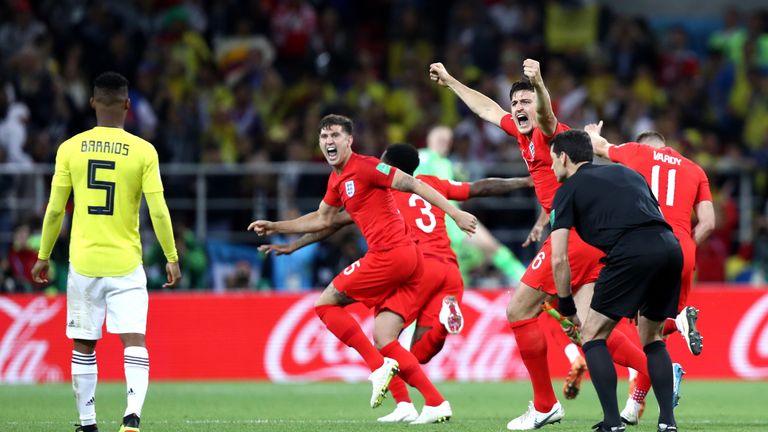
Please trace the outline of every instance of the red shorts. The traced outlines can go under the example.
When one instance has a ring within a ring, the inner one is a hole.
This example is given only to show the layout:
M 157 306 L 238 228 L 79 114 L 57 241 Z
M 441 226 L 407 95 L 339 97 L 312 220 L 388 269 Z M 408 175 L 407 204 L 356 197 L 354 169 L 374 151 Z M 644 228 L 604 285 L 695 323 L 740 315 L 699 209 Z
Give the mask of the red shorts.
M 679 312 L 686 307 L 687 298 L 691 289 L 696 260 L 696 245 L 694 240 L 688 236 L 678 236 L 683 254 L 683 266 L 681 278 L 680 296 L 677 311 Z
M 568 256 L 571 272 L 571 286 L 575 293 L 583 285 L 596 281 L 603 266 L 599 261 L 605 254 L 582 240 L 573 228 L 569 233 Z M 557 295 L 551 263 L 551 237 L 546 239 L 539 252 L 529 266 L 521 279 L 522 283 L 551 295 Z
M 423 256 L 414 243 L 406 246 L 397 247 L 386 251 L 369 251 L 363 257 L 346 268 L 333 279 L 333 285 L 340 292 L 374 310 L 374 315 L 385 309 L 396 313 L 406 320 L 413 319 L 417 311 L 416 307 L 419 287 L 423 272 Z
M 442 301 L 445 296 L 454 296 L 461 305 L 464 289 L 463 280 L 458 266 L 455 261 L 425 254 L 424 263 L 424 276 L 419 287 L 418 309 L 415 317 L 418 326 L 429 327 L 441 326 L 438 316 L 442 306 Z

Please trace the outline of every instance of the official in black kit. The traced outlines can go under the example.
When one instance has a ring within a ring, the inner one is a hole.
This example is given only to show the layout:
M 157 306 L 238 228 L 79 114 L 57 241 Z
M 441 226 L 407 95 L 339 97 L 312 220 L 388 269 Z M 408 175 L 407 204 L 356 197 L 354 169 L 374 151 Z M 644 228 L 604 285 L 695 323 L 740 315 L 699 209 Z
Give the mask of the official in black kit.
M 619 414 L 616 393 L 616 374 L 612 359 L 606 347 L 606 339 L 621 317 L 635 317 L 639 311 L 638 325 L 640 339 L 647 357 L 649 374 L 660 409 L 658 431 L 666 432 L 677 431 L 673 410 L 673 381 L 672 364 L 662 337 L 664 321 L 676 315 L 683 258 L 679 243 L 660 212 L 658 203 L 643 177 L 635 171 L 620 165 L 592 165 L 593 152 L 589 136 L 585 131 L 571 130 L 557 135 L 551 142 L 552 169 L 562 185 L 556 193 L 551 214 L 552 232 L 552 266 L 559 299 L 560 312 L 581 328 L 583 347 L 590 373 L 604 412 L 604 420 L 596 426 L 599 431 L 624 431 Z M 568 261 L 568 234 L 571 227 L 588 243 L 605 252 L 604 267 L 598 278 L 590 305 L 577 305 L 590 308 L 584 323 L 579 322 L 571 290 L 570 268 Z

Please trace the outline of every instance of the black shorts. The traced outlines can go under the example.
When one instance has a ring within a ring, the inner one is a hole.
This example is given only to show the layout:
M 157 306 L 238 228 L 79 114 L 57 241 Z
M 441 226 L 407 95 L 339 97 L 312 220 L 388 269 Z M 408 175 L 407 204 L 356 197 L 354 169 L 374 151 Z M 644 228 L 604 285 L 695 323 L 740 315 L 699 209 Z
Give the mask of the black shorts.
M 680 291 L 680 284 L 683 261 L 682 251 L 678 241 L 670 229 L 654 226 L 637 229 L 624 235 L 603 260 L 605 264 L 596 282 L 591 308 L 615 320 L 625 317 L 634 317 L 639 311 L 642 316 L 654 321 L 663 321 L 676 315 Z

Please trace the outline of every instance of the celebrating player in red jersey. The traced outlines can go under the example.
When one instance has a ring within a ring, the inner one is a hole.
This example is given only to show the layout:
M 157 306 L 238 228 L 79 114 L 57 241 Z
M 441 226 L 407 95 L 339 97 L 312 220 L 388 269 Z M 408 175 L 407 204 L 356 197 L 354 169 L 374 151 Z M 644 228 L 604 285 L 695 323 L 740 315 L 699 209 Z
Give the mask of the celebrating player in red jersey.
M 481 118 L 498 126 L 517 139 L 522 154 L 533 180 L 536 194 L 544 210 L 529 236 L 529 241 L 539 241 L 550 211 L 555 192 L 560 186 L 551 169 L 552 162 L 548 145 L 553 136 L 570 128 L 558 121 L 552 109 L 549 95 L 541 76 L 539 62 L 527 58 L 523 64 L 523 72 L 528 80 L 515 82 L 510 91 L 511 113 L 507 112 L 491 99 L 463 84 L 449 74 L 441 63 L 430 64 L 430 78 L 453 91 Z M 564 412 L 553 391 L 547 360 L 547 341 L 536 317 L 542 312 L 540 305 L 544 300 L 553 299 L 556 292 L 551 264 L 551 242 L 547 239 L 527 270 L 507 307 L 507 316 L 516 338 L 522 359 L 529 373 L 534 391 L 534 398 L 527 412 L 506 424 L 508 430 L 531 430 L 562 420 Z M 586 244 L 573 230 L 569 237 L 568 253 L 573 287 L 579 287 L 575 297 L 576 302 L 587 302 L 591 299 L 594 286 L 602 266 L 599 261 L 604 253 Z M 620 332 L 613 332 L 607 346 L 618 364 L 639 368 L 640 373 L 648 373 L 645 358 L 641 350 Z M 589 310 L 585 307 L 578 310 Z
M 650 131 L 640 134 L 636 141 L 617 146 L 611 144 L 599 135 L 602 123 L 589 125 L 584 129 L 589 133 L 596 154 L 629 167 L 643 175 L 650 186 L 659 203 L 663 215 L 672 228 L 683 249 L 684 259 L 680 299 L 678 307 L 677 327 L 671 319 L 665 327 L 665 334 L 670 334 L 676 330 L 680 331 L 685 339 L 692 354 L 699 355 L 702 349 L 702 339 L 695 326 L 698 311 L 693 307 L 686 307 L 687 297 L 690 292 L 695 265 L 696 247 L 710 235 L 715 225 L 715 218 L 708 178 L 702 168 L 673 149 L 666 146 L 664 137 L 657 132 Z M 692 217 L 694 210 L 698 220 L 697 224 L 691 229 Z
M 461 229 L 472 234 L 478 222 L 475 217 L 458 209 L 432 188 L 374 158 L 359 155 L 351 151 L 353 124 L 349 117 L 329 115 L 321 119 L 319 127 L 319 146 L 333 170 L 329 178 L 327 191 L 317 211 L 289 221 L 274 222 L 262 220 L 255 221 L 247 228 L 261 235 L 316 232 L 330 227 L 334 217 L 343 206 L 361 230 L 369 246 L 368 253 L 337 276 L 316 301 L 315 310 L 328 329 L 339 339 L 359 352 L 372 371 L 370 379 L 373 385 L 371 407 L 378 407 L 386 394 L 390 380 L 399 371 L 403 379 L 422 393 L 426 402 L 422 413 L 413 423 L 433 423 L 447 420 L 452 414 L 451 407 L 425 375 L 413 354 L 402 347 L 397 340 L 405 322 L 412 319 L 419 282 L 423 273 L 422 255 L 411 238 L 390 194 L 389 188 L 418 194 L 453 218 Z M 356 301 L 361 302 L 375 311 L 374 330 L 374 347 L 362 331 L 359 325 L 343 307 Z
M 684 258 L 677 318 L 668 320 L 664 328 L 665 336 L 677 331 L 682 334 L 692 354 L 699 355 L 703 347 L 702 338 L 696 326 L 699 311 L 694 306 L 687 306 L 687 298 L 692 286 L 693 275 L 695 267 L 696 247 L 710 235 L 716 224 L 708 178 L 702 168 L 673 149 L 666 146 L 664 137 L 659 132 L 651 131 L 641 133 L 634 142 L 617 145 L 611 144 L 599 134 L 602 127 L 602 122 L 585 126 L 585 130 L 590 136 L 595 154 L 625 165 L 643 175 L 659 203 L 661 211 L 680 243 Z M 636 423 L 641 413 L 641 400 L 650 388 L 650 382 L 639 376 L 633 394 L 621 414 L 629 423 Z M 675 364 L 675 406 L 679 397 L 679 382 L 683 373 L 681 365 Z M 695 210 L 698 222 L 691 230 L 692 214 Z
M 460 333 L 463 323 L 460 308 L 464 287 L 456 256 L 450 245 L 450 240 L 446 231 L 444 211 L 433 206 L 415 193 L 392 191 L 398 208 L 424 257 L 424 276 L 418 289 L 416 328 L 412 340 L 411 351 L 421 364 L 426 363 L 442 349 L 447 335 Z M 530 177 L 505 179 L 493 178 L 479 180 L 471 183 L 450 181 L 427 175 L 417 175 L 417 179 L 431 186 L 447 199 L 462 201 L 472 197 L 503 195 L 516 189 L 533 186 Z M 262 245 L 259 249 L 265 252 L 273 251 L 279 254 L 289 254 L 309 244 L 324 239 L 353 221 L 347 213 L 343 212 L 334 217 L 334 227 L 315 233 L 305 235 L 288 245 Z M 403 381 L 395 377 L 390 384 L 390 390 L 397 404 L 394 412 L 377 419 L 381 422 L 401 422 L 416 419 L 417 413 Z M 419 155 L 417 150 L 409 144 L 394 144 L 387 147 L 381 160 L 407 174 L 413 174 L 419 164 Z

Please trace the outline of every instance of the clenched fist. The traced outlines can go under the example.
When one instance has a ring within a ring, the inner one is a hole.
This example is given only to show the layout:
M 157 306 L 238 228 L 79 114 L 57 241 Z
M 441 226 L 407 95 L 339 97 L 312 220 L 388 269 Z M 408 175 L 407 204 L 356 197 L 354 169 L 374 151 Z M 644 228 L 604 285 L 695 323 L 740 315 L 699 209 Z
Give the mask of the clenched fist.
M 447 71 L 442 63 L 432 63 L 429 68 L 430 79 L 434 81 L 443 86 L 448 86 L 454 79 Z
M 540 64 L 538 61 L 531 59 L 526 59 L 523 63 L 523 73 L 525 77 L 527 77 L 530 82 L 535 85 L 540 84 L 543 82 L 541 74 Z

